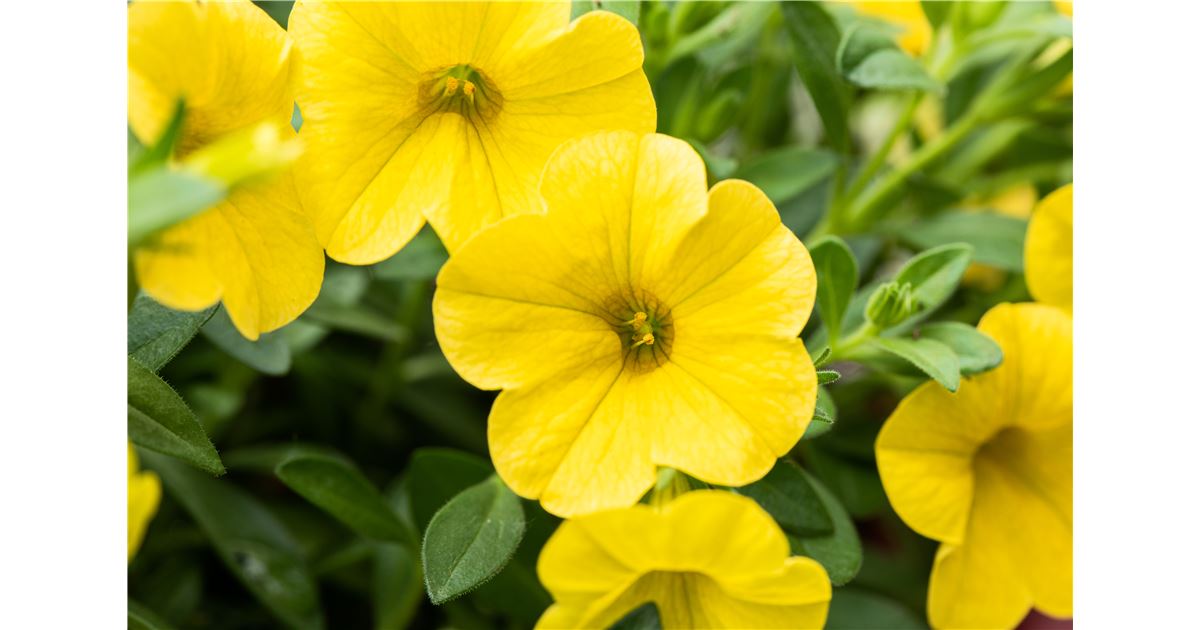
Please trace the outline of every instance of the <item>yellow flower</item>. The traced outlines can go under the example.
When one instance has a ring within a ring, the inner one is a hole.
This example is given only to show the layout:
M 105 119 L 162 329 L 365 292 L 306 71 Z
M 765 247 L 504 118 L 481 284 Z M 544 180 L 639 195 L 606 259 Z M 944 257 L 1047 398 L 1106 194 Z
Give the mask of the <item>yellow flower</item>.
M 250 149 L 288 146 L 280 137 L 295 138 L 289 126 L 294 104 L 291 86 L 295 56 L 286 33 L 267 14 L 247 1 L 202 3 L 136 2 L 129 7 L 129 123 L 135 135 L 144 142 L 153 142 L 164 132 L 179 97 L 184 99 L 186 116 L 174 157 L 185 168 L 205 168 L 205 149 L 232 135 Z M 324 269 L 324 258 L 310 221 L 300 205 L 290 173 L 237 187 L 222 203 L 166 231 L 135 253 L 135 268 L 141 288 L 164 305 L 181 310 L 201 310 L 221 299 L 237 329 L 250 340 L 294 320 L 317 297 Z M 265 122 L 279 127 L 276 135 L 254 129 Z M 220 171 L 214 176 L 237 175 Z
M 297 98 L 304 118 L 301 134 L 309 151 L 301 161 L 302 196 L 328 254 L 339 261 L 365 265 L 388 258 L 405 245 L 428 220 L 452 253 L 481 228 L 509 215 L 541 211 L 536 192 L 538 178 L 549 155 L 562 141 L 599 130 L 654 131 L 656 115 L 649 84 L 641 68 L 643 52 L 637 28 L 613 13 L 597 11 L 570 22 L 570 3 L 329 3 L 300 1 L 293 11 L 289 25 L 305 60 Z
M 1034 211 L 1027 230 L 1025 248 L 1025 270 L 1028 287 L 1035 300 L 1063 308 L 1069 312 L 1073 311 L 1073 184 L 1067 184 L 1049 195 L 1038 204 Z
M 938 628 L 1013 628 L 1032 606 L 1053 617 L 1069 617 L 1072 612 L 1072 319 L 1062 310 L 1037 303 L 997 305 L 984 316 L 978 328 L 996 340 L 1004 352 L 1004 362 L 996 370 L 965 380 L 956 394 L 932 382 L 922 385 L 904 399 L 882 428 L 876 443 L 877 463 L 889 500 L 903 520 L 918 533 L 941 542 L 929 585 L 928 612 L 931 624 Z
M 549 629 L 607 628 L 631 610 L 647 602 L 655 602 L 664 628 L 822 628 L 832 590 L 825 569 L 808 557 L 790 557 L 789 543 L 781 529 L 753 500 L 727 492 L 706 490 L 687 493 L 657 509 L 642 504 L 565 521 L 544 546 L 538 561 L 538 576 L 556 601 L 540 618 L 537 628 Z
M 127 497 L 128 517 L 128 559 L 132 560 L 141 544 L 150 521 L 157 510 L 161 497 L 161 484 L 159 479 L 153 472 L 139 472 L 137 458 L 132 444 L 128 444 L 128 493 Z
M 1054 0 L 1053 4 L 1058 11 L 1063 15 L 1069 18 L 1073 17 L 1073 2 L 1070 0 Z
M 918 0 L 898 0 L 896 1 L 854 1 L 853 6 L 862 14 L 887 21 L 901 28 L 901 32 L 897 36 L 897 45 L 914 56 L 920 56 L 928 49 L 932 36 L 932 29 Z
M 812 416 L 816 391 L 815 371 L 799 337 L 815 299 L 815 272 L 807 250 L 781 221 L 775 208 L 761 191 L 745 181 L 724 181 L 707 191 L 704 164 L 688 143 L 664 136 L 611 131 L 565 143 L 548 162 L 540 187 L 547 213 L 513 216 L 478 234 L 453 256 L 440 273 L 433 304 L 437 337 L 449 361 L 466 380 L 483 389 L 503 389 L 490 413 L 488 433 L 491 455 L 499 475 L 518 495 L 540 499 L 548 511 L 566 516 L 631 505 L 654 484 L 657 466 L 675 468 L 714 484 L 740 486 L 760 478 L 799 440 Z

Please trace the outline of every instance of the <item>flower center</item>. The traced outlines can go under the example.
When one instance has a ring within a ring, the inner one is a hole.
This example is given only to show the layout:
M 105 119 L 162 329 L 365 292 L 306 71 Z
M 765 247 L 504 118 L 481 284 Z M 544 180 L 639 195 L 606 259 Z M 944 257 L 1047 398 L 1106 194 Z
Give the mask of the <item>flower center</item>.
M 674 333 L 673 323 L 669 310 L 662 308 L 655 299 L 639 299 L 635 300 L 620 300 L 611 311 L 615 316 L 612 325 L 614 331 L 620 338 L 624 352 L 626 368 L 640 372 L 647 371 L 664 364 L 669 359 Z
M 482 73 L 469 65 L 461 64 L 427 74 L 418 87 L 418 101 L 428 115 L 438 111 L 459 113 L 465 117 L 486 120 L 495 116 L 503 103 L 503 99 L 495 85 Z

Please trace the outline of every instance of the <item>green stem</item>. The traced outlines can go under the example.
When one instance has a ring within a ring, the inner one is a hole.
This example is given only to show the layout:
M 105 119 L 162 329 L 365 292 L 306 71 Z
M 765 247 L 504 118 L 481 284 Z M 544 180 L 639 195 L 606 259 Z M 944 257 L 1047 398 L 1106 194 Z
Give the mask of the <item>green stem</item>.
M 863 323 L 858 329 L 835 344 L 832 350 L 831 360 L 850 358 L 854 350 L 871 339 L 877 336 L 880 331 L 878 327 L 868 321 Z
M 863 169 L 855 176 L 846 192 L 846 198 L 854 199 L 858 196 L 878 171 L 886 162 L 887 158 L 900 138 L 908 131 L 913 117 L 924 97 L 924 92 L 915 92 L 905 106 L 886 139 Z

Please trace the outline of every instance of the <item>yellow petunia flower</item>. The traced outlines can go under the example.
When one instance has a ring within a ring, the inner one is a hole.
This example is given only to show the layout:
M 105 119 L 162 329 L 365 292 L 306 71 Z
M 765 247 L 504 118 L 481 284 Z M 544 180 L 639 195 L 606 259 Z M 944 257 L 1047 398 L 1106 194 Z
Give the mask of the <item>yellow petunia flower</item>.
M 1052 193 L 1042 200 L 1035 209 L 1027 229 L 1025 248 L 1025 269 L 1028 288 L 1035 300 L 1062 308 L 1069 312 L 1073 310 L 1073 184 L 1067 184 Z
M 132 444 L 128 444 L 128 484 L 127 488 L 128 526 L 128 559 L 131 561 L 141 544 L 150 521 L 156 512 L 161 498 L 161 484 L 159 478 L 152 471 L 139 472 L 137 458 Z
M 537 629 L 606 628 L 643 603 L 655 602 L 664 628 L 822 628 L 831 596 L 831 584 L 823 567 L 811 558 L 791 556 L 787 538 L 770 516 L 751 499 L 721 491 L 698 491 L 685 494 L 658 509 L 642 504 L 565 521 L 545 544 L 538 561 L 537 575 L 556 601 L 538 621 Z
M 745 181 L 724 181 L 707 191 L 703 161 L 686 142 L 664 136 L 611 131 L 568 142 L 549 160 L 540 187 L 547 213 L 510 217 L 472 238 L 441 270 L 433 305 L 437 337 L 448 360 L 467 381 L 482 389 L 503 389 L 490 412 L 488 434 L 491 455 L 499 475 L 518 495 L 540 499 L 547 510 L 563 517 L 631 505 L 654 484 L 657 466 L 672 467 L 714 484 L 738 486 L 757 480 L 800 438 L 812 416 L 816 392 L 815 370 L 798 335 L 809 317 L 815 294 L 815 272 L 807 250 L 781 221 L 775 208 L 761 191 Z
M 1053 617 L 1069 617 L 1072 613 L 1072 325 L 1070 316 L 1055 307 L 1029 303 L 997 305 L 983 317 L 978 329 L 995 339 L 1004 352 L 1004 362 L 995 370 L 966 380 L 955 394 L 930 381 L 907 396 L 884 425 L 875 444 L 879 471 L 889 500 L 902 519 L 916 532 L 941 542 L 929 584 L 928 617 L 935 628 L 1012 628 L 1025 617 L 1031 606 Z
M 914 56 L 921 56 L 928 48 L 932 38 L 932 29 L 918 0 L 897 0 L 895 1 L 853 1 L 853 6 L 862 14 L 889 22 L 902 29 L 896 37 L 896 42 L 899 47 Z
M 295 56 L 286 32 L 261 10 L 248 2 L 134 2 L 129 8 L 129 123 L 135 135 L 146 144 L 160 138 L 180 97 L 185 101 L 185 119 L 174 157 L 186 167 L 190 157 L 198 159 L 219 139 L 243 136 L 252 147 L 279 147 L 281 136 L 294 137 L 290 124 L 294 103 L 291 86 Z M 182 310 L 201 310 L 221 299 L 237 329 L 250 340 L 292 321 L 317 297 L 324 269 L 324 257 L 310 221 L 302 208 L 290 173 L 238 187 L 220 204 L 167 230 L 135 254 L 135 270 L 141 287 L 163 305 Z M 258 129 L 265 121 L 279 128 L 275 135 Z
M 509 215 L 540 211 L 536 182 L 548 157 L 564 140 L 600 130 L 654 131 L 656 120 L 654 101 L 642 68 L 643 52 L 639 33 L 631 23 L 610 12 L 594 11 L 570 22 L 570 2 L 538 3 L 332 2 L 298 2 L 288 23 L 305 60 L 297 98 L 304 118 L 301 135 L 310 151 L 301 161 L 304 200 L 328 254 L 339 261 L 365 265 L 388 258 L 405 245 L 428 220 L 452 253 L 481 228 Z

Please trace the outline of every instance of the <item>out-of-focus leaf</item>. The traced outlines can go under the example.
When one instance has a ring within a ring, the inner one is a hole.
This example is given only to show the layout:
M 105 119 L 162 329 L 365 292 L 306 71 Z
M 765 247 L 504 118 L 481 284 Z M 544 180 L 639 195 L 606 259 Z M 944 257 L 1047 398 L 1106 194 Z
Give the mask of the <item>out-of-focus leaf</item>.
M 870 345 L 911 363 L 951 392 L 956 392 L 960 381 L 960 367 L 958 357 L 949 346 L 933 339 L 923 338 L 919 339 L 882 337 L 871 341 Z
M 708 174 L 710 183 L 730 178 L 737 169 L 738 163 L 736 159 L 720 156 L 715 154 L 706 147 L 701 141 L 694 139 L 689 139 L 689 143 L 700 155 L 705 164 L 706 170 Z
M 460 493 L 434 515 L 425 533 L 422 551 L 426 588 L 432 602 L 439 605 L 470 591 L 497 574 L 505 566 L 516 550 L 524 533 L 525 523 L 521 502 L 496 475 Z
M 448 258 L 448 254 L 432 229 L 425 227 L 407 245 L 396 254 L 372 267 L 374 274 L 381 279 L 390 280 L 430 280 L 434 278 Z
M 172 626 L 151 610 L 145 606 L 131 599 L 127 600 L 128 612 L 127 628 L 130 630 L 171 630 Z
M 158 473 L 171 496 L 183 506 L 206 534 L 224 563 L 267 608 L 286 625 L 297 628 L 322 628 L 324 624 L 315 582 L 307 568 L 299 547 L 283 524 L 253 497 L 231 482 L 210 478 L 165 457 L 146 454 L 145 465 Z
M 410 458 L 404 481 L 411 507 L 414 523 L 422 533 L 436 512 L 461 491 L 486 479 L 493 473 L 492 467 L 482 458 L 465 452 L 447 448 L 428 447 L 415 450 Z
M 375 338 L 386 342 L 399 343 L 406 341 L 409 337 L 409 331 L 397 321 L 372 310 L 363 305 L 343 305 L 330 302 L 319 302 L 312 305 L 302 316 L 304 320 L 336 330 L 340 330 Z
M 835 235 L 818 240 L 809 250 L 817 276 L 817 289 L 816 304 L 827 334 L 829 343 L 835 344 L 839 338 L 843 320 L 858 283 L 858 265 L 854 256 L 844 242 Z
M 831 533 L 819 536 L 788 536 L 794 552 L 809 556 L 818 561 L 826 570 L 833 585 L 840 586 L 847 583 L 857 574 L 863 559 L 862 546 L 853 522 L 850 517 L 834 495 L 818 480 L 806 471 L 800 469 L 801 474 L 810 484 L 832 521 L 833 529 Z
M 221 306 L 201 329 L 202 334 L 215 345 L 231 356 L 260 372 L 270 375 L 281 375 L 287 373 L 291 365 L 291 356 L 289 348 L 278 331 L 262 334 L 257 341 L 251 341 L 242 336 L 234 326 L 225 308 Z
M 775 204 L 781 204 L 797 196 L 832 174 L 838 163 L 838 159 L 836 155 L 828 151 L 791 146 L 772 151 L 744 164 L 734 173 L 733 177 L 749 181 L 762 189 Z
M 371 589 L 375 628 L 379 630 L 400 630 L 408 627 L 420 604 L 423 590 L 423 582 L 419 556 L 414 548 L 392 543 L 380 543 L 376 548 L 372 574 Z
M 950 2 L 946 2 L 942 0 L 921 0 L 920 4 L 927 19 L 933 29 L 936 29 L 943 24 L 953 10 L 955 5 Z
M 802 537 L 827 535 L 833 533 L 833 523 L 820 498 L 798 466 L 789 460 L 781 458 L 768 474 L 759 481 L 733 490 L 738 493 L 752 498 L 769 513 L 786 533 Z
M 572 0 L 571 18 L 574 19 L 590 11 L 597 10 L 603 10 L 615 13 L 628 20 L 636 26 L 638 24 L 640 9 L 640 1 L 636 0 Z
M 400 521 L 374 486 L 355 468 L 342 459 L 319 455 L 295 455 L 275 468 L 275 475 L 293 490 L 361 535 L 378 540 L 415 544 L 415 537 Z
M 975 374 L 989 370 L 999 365 L 1003 358 L 1002 349 L 994 340 L 974 327 L 960 322 L 937 322 L 922 326 L 920 330 L 920 338 L 936 340 L 948 347 L 958 356 L 960 372 L 965 375 Z
M 969 244 L 955 243 L 932 248 L 921 253 L 909 260 L 897 273 L 894 280 L 901 285 L 907 283 L 911 285 L 914 297 L 920 306 L 919 313 L 928 313 L 940 306 L 954 291 L 971 260 L 973 249 Z
M 225 197 L 226 191 L 223 184 L 201 175 L 160 167 L 135 176 L 128 183 L 128 242 L 130 246 L 139 246 L 146 242 L 152 235 L 187 219 L 202 211 L 215 205 Z M 155 246 L 151 241 L 148 246 Z
M 215 475 L 221 475 L 226 471 L 217 453 L 196 417 L 173 389 L 154 373 L 129 356 L 127 381 L 128 391 L 128 436 L 133 443 L 144 448 L 175 457 Z
M 861 630 L 865 629 L 912 630 L 921 630 L 927 627 L 908 609 L 900 603 L 878 594 L 850 587 L 835 589 L 830 605 L 825 630 Z
M 653 602 L 648 602 L 632 610 L 611 626 L 607 630 L 660 630 L 662 626 L 658 608 Z
M 940 91 L 943 87 L 927 73 L 918 61 L 896 47 L 894 37 L 860 21 L 848 27 L 839 45 L 836 62 L 841 74 L 851 83 L 868 89 Z
M 152 371 L 157 372 L 173 358 L 195 335 L 216 310 L 216 305 L 199 312 L 178 311 L 162 306 L 144 293 L 139 293 L 127 317 L 127 354 Z
M 821 116 L 830 144 L 841 152 L 849 151 L 848 113 L 850 109 L 850 92 L 837 67 L 836 58 L 841 36 L 836 24 L 819 2 L 786 2 L 781 5 L 786 25 L 793 47 L 793 58 L 798 72 Z
M 1024 243 L 1027 221 L 1020 219 L 990 212 L 950 212 L 922 221 L 906 225 L 898 230 L 898 234 L 903 241 L 917 248 L 924 249 L 952 243 L 967 243 L 973 247 L 973 258 L 976 262 L 1011 271 L 1022 271 Z

